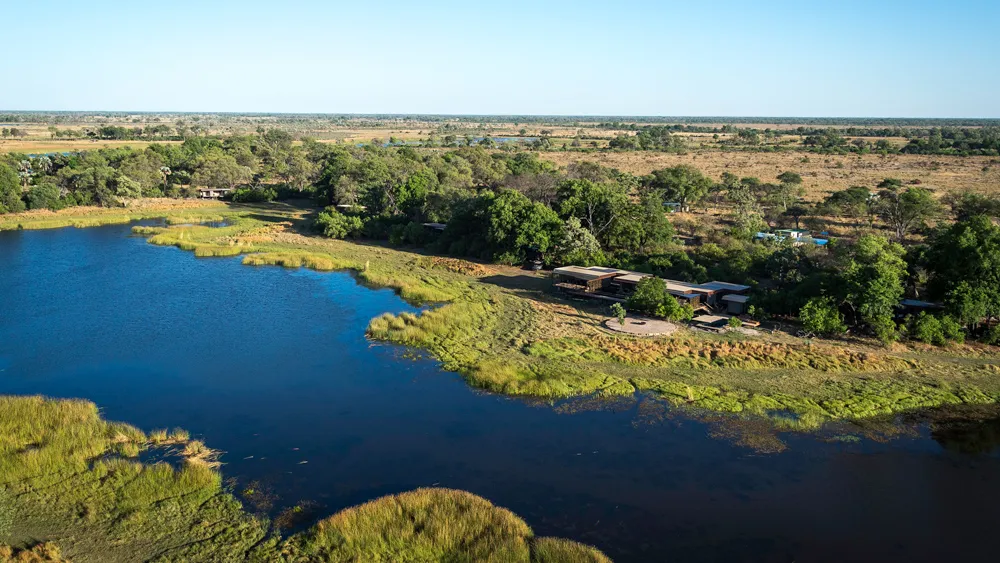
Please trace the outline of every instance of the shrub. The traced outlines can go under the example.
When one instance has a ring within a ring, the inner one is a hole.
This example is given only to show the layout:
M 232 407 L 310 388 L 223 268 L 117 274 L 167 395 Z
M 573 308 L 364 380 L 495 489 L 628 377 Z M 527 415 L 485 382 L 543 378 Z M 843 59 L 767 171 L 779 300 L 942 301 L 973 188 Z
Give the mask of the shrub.
M 342 214 L 334 209 L 329 209 L 320 213 L 316 221 L 316 226 L 325 236 L 338 239 L 343 239 L 347 237 L 356 237 L 361 233 L 363 226 L 362 220 L 356 216 Z
M 626 313 L 626 309 L 619 303 L 613 303 L 610 308 L 612 314 L 618 319 L 619 325 L 623 326 L 625 322 Z
M 847 328 L 843 321 L 843 318 L 832 299 L 828 297 L 818 297 L 810 300 L 800 310 L 799 317 L 807 331 L 814 334 L 827 336 L 841 334 L 845 332 Z
M 237 189 L 228 194 L 231 201 L 239 203 L 251 203 L 272 201 L 277 197 L 277 193 L 274 189 L 269 187 L 255 188 L 246 187 Z
M 917 317 L 913 318 L 909 324 L 909 334 L 911 339 L 930 344 L 941 345 L 945 343 L 944 333 L 940 321 L 932 315 L 929 315 L 925 312 L 921 312 Z
M 727 325 L 731 328 L 738 328 L 742 327 L 742 321 L 737 317 L 730 317 L 729 321 L 728 319 Z
M 962 325 L 952 317 L 949 315 L 945 315 L 940 319 L 942 329 L 945 339 L 953 342 L 962 343 L 965 341 L 965 334 Z
M 1000 346 L 1000 325 L 995 325 L 987 331 L 985 335 L 982 339 L 984 343 L 997 346 Z
M 910 319 L 908 330 L 911 339 L 940 346 L 950 341 L 959 342 L 964 342 L 964 336 L 963 327 L 952 317 L 948 315 L 937 317 L 922 312 L 916 317 Z

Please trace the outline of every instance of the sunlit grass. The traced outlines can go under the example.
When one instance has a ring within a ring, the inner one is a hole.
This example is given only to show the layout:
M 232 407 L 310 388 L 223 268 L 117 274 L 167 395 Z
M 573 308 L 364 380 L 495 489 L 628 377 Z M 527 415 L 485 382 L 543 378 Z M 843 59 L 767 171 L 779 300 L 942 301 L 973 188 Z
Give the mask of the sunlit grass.
M 86 401 L 0 396 L 0 510 L 10 511 L 10 530 L 0 529 L 0 539 L 8 544 L 49 542 L 38 548 L 16 549 L 0 544 L 0 556 L 21 557 L 15 561 L 59 561 L 63 553 L 71 559 L 109 561 L 157 560 L 176 561 L 563 561 L 535 555 L 578 554 L 586 561 L 607 561 L 597 550 L 563 540 L 536 542 L 528 525 L 512 513 L 468 492 L 430 488 L 383 498 L 335 514 L 309 530 L 282 541 L 270 531 L 270 522 L 248 514 L 222 486 L 222 476 L 210 462 L 217 453 L 200 441 L 191 441 L 187 432 L 156 430 L 147 435 L 132 426 L 101 420 L 95 405 Z M 164 462 L 149 464 L 119 456 L 119 447 L 175 443 L 187 462 L 178 468 Z
M 380 498 L 356 507 L 347 509 L 317 524 L 313 529 L 289 542 L 291 558 L 315 561 L 493 561 L 497 562 L 562 561 L 610 561 L 596 549 L 566 540 L 535 539 L 529 525 L 509 511 L 495 506 L 485 499 L 466 492 L 446 489 L 419 489 L 410 492 Z

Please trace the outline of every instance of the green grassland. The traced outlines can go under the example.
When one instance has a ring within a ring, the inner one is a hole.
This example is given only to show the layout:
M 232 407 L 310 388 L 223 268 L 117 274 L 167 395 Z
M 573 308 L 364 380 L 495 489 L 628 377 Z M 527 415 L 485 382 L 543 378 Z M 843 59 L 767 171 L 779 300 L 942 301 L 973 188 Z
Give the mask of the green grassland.
M 268 520 L 245 512 L 240 502 L 226 490 L 202 443 L 190 440 L 184 431 L 145 433 L 129 425 L 102 420 L 94 403 L 78 400 L 53 400 L 40 397 L 0 397 L 0 559 L 18 561 L 139 561 L 469 561 L 610 561 L 596 549 L 565 540 L 535 537 L 528 525 L 514 514 L 470 493 L 444 489 L 423 489 L 377 499 L 326 518 L 307 531 L 282 539 Z M 157 448 L 173 448 L 182 458 L 178 465 L 138 462 L 139 453 Z

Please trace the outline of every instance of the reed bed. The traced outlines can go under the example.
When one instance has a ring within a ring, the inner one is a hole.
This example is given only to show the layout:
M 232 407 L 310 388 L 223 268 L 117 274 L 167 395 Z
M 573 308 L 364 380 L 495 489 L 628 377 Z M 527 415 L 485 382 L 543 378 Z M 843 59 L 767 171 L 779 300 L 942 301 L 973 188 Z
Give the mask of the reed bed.
M 292 558 L 313 561 L 447 561 L 548 562 L 579 561 L 605 562 L 610 560 L 594 548 L 566 540 L 536 539 L 526 523 L 508 510 L 494 506 L 487 500 L 463 491 L 435 488 L 428 488 L 380 498 L 343 511 L 318 523 L 312 530 L 293 539 L 288 545 Z
M 298 268 L 303 267 L 319 271 L 328 271 L 348 269 L 352 267 L 353 263 L 337 259 L 325 254 L 307 253 L 299 253 L 263 252 L 248 255 L 244 257 L 242 264 L 256 266 L 273 265 L 288 268 Z
M 281 541 L 266 520 L 249 514 L 222 485 L 222 477 L 212 462 L 218 453 L 182 431 L 155 430 L 147 435 L 132 426 L 101 420 L 95 405 L 86 401 L 0 396 L 0 508 L 13 511 L 4 536 L 46 541 L 45 547 L 22 550 L 0 545 L 0 556 L 18 557 L 17 561 L 62 561 L 60 548 L 74 559 L 119 562 L 139 560 L 246 561 L 481 561 L 563 561 L 572 556 L 590 557 L 581 561 L 607 561 L 597 550 L 564 540 L 547 540 L 536 547 L 531 528 L 514 514 L 470 493 L 440 489 L 426 489 L 383 498 L 335 514 L 306 531 Z M 189 461 L 178 469 L 166 463 L 148 464 L 118 456 L 118 448 L 125 443 L 139 448 L 172 442 L 183 444 L 181 454 Z

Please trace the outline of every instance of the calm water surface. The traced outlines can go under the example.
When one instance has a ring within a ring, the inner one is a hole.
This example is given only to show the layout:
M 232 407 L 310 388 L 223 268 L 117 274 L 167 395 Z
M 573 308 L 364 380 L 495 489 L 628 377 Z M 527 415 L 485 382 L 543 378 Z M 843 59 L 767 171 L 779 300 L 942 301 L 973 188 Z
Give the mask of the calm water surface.
M 645 425 L 634 403 L 615 410 L 562 414 L 559 410 L 477 392 L 429 359 L 411 359 L 403 348 L 368 343 L 363 333 L 369 319 L 383 312 L 414 310 L 390 291 L 363 289 L 348 274 L 245 267 L 232 258 L 199 259 L 175 248 L 153 247 L 121 225 L 102 228 L 0 233 L 0 393 L 84 397 L 97 403 L 108 419 L 127 421 L 144 429 L 181 426 L 213 447 L 225 450 L 223 473 L 243 486 L 256 480 L 277 498 L 272 513 L 301 501 L 317 501 L 323 515 L 381 495 L 432 485 L 469 490 L 518 513 L 541 535 L 558 535 L 597 545 L 618 561 L 995 561 L 994 528 L 1000 517 L 1000 459 L 995 448 L 976 455 L 953 453 L 925 435 L 890 442 L 828 443 L 806 436 L 787 436 L 788 451 L 764 455 L 708 437 L 704 424 L 680 418 Z

